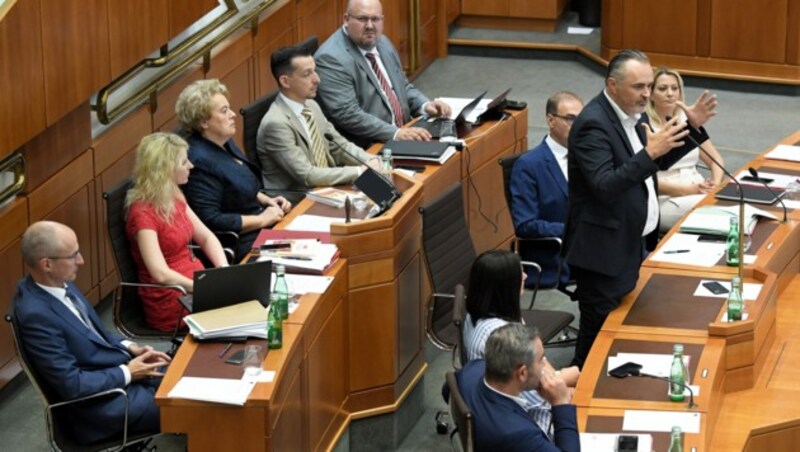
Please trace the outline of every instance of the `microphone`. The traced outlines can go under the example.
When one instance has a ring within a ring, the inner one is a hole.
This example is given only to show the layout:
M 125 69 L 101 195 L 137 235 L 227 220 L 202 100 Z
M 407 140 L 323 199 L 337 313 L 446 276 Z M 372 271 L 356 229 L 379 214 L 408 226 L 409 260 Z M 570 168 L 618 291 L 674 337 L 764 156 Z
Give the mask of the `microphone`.
M 756 181 L 762 184 L 778 201 L 781 205 L 783 210 L 783 223 L 787 222 L 787 208 L 781 196 L 780 196 L 769 186 L 765 180 L 761 179 L 758 175 L 758 171 L 753 167 L 749 167 L 748 170 L 750 174 L 754 179 Z
M 395 200 L 399 198 L 401 194 L 392 180 L 383 174 L 375 170 L 363 159 L 351 152 L 334 140 L 333 134 L 329 132 L 324 132 L 325 139 L 331 142 L 339 149 L 366 167 L 366 169 L 353 184 L 367 195 L 380 209 L 379 213 L 389 209 Z M 378 185 L 386 185 L 382 188 Z
M 739 197 L 739 256 L 738 273 L 740 278 L 744 278 L 743 270 L 744 260 L 744 193 L 743 188 L 739 181 L 722 165 L 703 147 L 689 134 L 685 136 L 690 142 L 706 155 L 713 164 L 722 170 L 725 175 L 737 186 Z M 697 130 L 687 121 L 686 125 L 694 130 Z M 670 121 L 672 116 L 665 116 L 666 121 Z

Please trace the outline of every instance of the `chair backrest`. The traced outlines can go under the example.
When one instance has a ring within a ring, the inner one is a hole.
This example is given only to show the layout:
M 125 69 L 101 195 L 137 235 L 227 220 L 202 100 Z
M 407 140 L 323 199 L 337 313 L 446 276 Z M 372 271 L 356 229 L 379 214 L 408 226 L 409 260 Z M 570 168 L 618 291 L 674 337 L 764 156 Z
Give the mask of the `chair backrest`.
M 130 252 L 131 246 L 125 230 L 126 220 L 125 200 L 127 192 L 133 183 L 127 179 L 103 193 L 106 209 L 106 214 L 108 237 L 112 247 L 120 282 L 133 283 L 138 282 L 138 268 Z M 114 319 L 115 325 L 126 337 L 149 337 L 156 338 L 169 337 L 167 333 L 160 332 L 152 328 L 147 324 L 142 303 L 136 287 L 122 285 L 118 287 L 114 302 Z
M 298 47 L 302 47 L 306 49 L 311 55 L 314 55 L 318 48 L 318 39 L 316 35 L 312 35 L 296 44 Z
M 471 266 L 477 255 L 466 222 L 462 194 L 462 187 L 460 182 L 453 185 L 420 209 L 423 221 L 422 229 L 423 251 L 432 287 L 434 293 L 453 294 L 457 284 L 467 285 Z M 432 340 L 438 339 L 444 344 L 455 345 L 456 332 L 452 321 L 453 299 L 432 297 L 429 319 L 428 333 Z
M 239 110 L 242 117 L 243 125 L 243 143 L 244 149 L 249 159 L 261 169 L 261 165 L 257 152 L 257 134 L 260 123 L 279 93 L 279 89 L 276 89 L 250 103 Z
M 498 163 L 502 169 L 503 179 L 504 193 L 508 208 L 511 213 L 511 204 L 512 198 L 510 188 L 510 182 L 513 169 L 515 162 L 525 153 L 522 153 L 498 159 Z
M 35 367 L 33 367 L 25 350 L 21 334 L 21 330 L 15 315 L 13 305 L 4 318 L 10 327 L 20 363 L 32 386 L 42 399 L 47 407 L 62 401 L 56 392 L 52 389 L 48 385 L 39 374 Z M 56 445 L 62 445 L 72 443 L 71 437 L 64 429 L 60 427 L 59 417 L 57 413 L 53 413 L 54 419 L 47 419 L 46 426 L 51 444 Z
M 463 452 L 470 452 L 474 450 L 473 441 L 473 424 L 471 410 L 464 400 L 459 390 L 455 373 L 451 371 L 446 373 L 446 383 L 450 391 L 450 406 L 451 416 L 456 425 L 456 431 L 458 434 Z
M 457 330 L 454 362 L 454 368 L 460 368 L 468 362 L 464 339 L 464 324 L 466 317 L 466 302 L 465 289 L 462 284 L 457 284 L 454 292 L 453 317 L 453 323 Z M 456 364 L 456 357 L 459 359 Z

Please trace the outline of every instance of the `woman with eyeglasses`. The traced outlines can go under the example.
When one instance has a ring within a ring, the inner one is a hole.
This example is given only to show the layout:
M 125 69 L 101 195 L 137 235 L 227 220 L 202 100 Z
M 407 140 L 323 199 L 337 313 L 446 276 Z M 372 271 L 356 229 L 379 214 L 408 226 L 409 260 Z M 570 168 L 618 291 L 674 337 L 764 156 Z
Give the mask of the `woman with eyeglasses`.
M 696 148 L 690 152 L 666 171 L 659 171 L 657 175 L 661 219 L 660 220 L 660 231 L 665 232 L 672 228 L 679 219 L 709 192 L 722 183 L 724 173 L 706 154 Z M 683 121 L 687 119 L 681 107 L 684 101 L 684 85 L 680 74 L 676 71 L 663 67 L 655 70 L 653 88 L 646 110 L 651 125 L 656 131 L 667 121 L 667 117 L 680 116 Z M 723 159 L 709 139 L 702 145 L 717 162 L 724 165 Z M 709 178 L 704 177 L 697 169 L 697 165 L 700 160 L 709 168 L 711 173 Z
M 227 261 L 221 245 L 215 235 L 204 225 L 187 204 L 179 186 L 185 184 L 193 167 L 187 156 L 188 144 L 176 134 L 156 132 L 143 138 L 137 150 L 132 179 L 132 186 L 128 191 L 125 204 L 127 209 L 126 234 L 131 244 L 131 254 L 137 265 L 139 282 L 167 285 L 179 285 L 189 292 L 193 292 L 193 275 L 195 271 L 203 269 L 203 264 L 195 258 L 188 246 L 192 241 L 199 246 L 215 267 L 227 266 Z M 178 298 L 182 292 L 171 288 L 139 287 L 138 292 L 143 303 L 146 320 L 151 327 L 163 331 L 174 331 L 184 313 Z

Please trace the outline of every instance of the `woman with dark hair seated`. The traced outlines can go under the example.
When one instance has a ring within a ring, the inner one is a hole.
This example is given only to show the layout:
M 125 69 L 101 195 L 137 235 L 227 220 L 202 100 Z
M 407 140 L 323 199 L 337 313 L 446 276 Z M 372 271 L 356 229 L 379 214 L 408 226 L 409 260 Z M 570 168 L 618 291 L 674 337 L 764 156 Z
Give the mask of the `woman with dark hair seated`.
M 469 360 L 484 358 L 484 348 L 489 335 L 498 328 L 512 322 L 523 323 L 520 306 L 520 296 L 524 289 L 525 274 L 518 254 L 505 250 L 491 250 L 481 254 L 472 265 L 466 300 L 467 315 L 464 325 L 464 342 L 467 356 Z M 569 386 L 575 387 L 580 372 L 576 365 L 560 370 L 561 375 Z M 554 371 L 548 362 L 545 371 Z
M 183 90 L 176 103 L 176 113 L 181 126 L 188 136 L 189 151 L 188 156 L 194 168 L 184 189 L 188 203 L 207 226 L 213 231 L 232 231 L 240 235 L 236 251 L 236 261 L 243 258 L 250 250 L 255 239 L 262 228 L 269 227 L 280 221 L 291 208 L 291 202 L 280 196 L 272 198 L 261 192 L 262 184 L 260 171 L 234 143 L 233 138 L 236 132 L 235 113 L 229 104 L 227 88 L 217 79 L 195 81 Z

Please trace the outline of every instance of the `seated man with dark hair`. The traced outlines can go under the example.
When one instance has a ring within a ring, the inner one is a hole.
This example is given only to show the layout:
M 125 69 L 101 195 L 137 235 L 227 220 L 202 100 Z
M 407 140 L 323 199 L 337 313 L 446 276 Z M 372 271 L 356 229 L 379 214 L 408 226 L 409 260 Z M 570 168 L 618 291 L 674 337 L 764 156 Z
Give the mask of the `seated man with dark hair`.
M 272 53 L 271 64 L 273 75 L 278 83 L 280 92 L 261 122 L 257 136 L 257 153 L 261 164 L 264 187 L 271 190 L 293 190 L 304 191 L 313 187 L 352 183 L 365 169 L 362 162 L 377 162 L 373 155 L 343 138 L 327 120 L 316 102 L 312 99 L 316 96 L 319 79 L 315 71 L 314 58 L 303 47 L 285 47 Z
M 515 451 L 579 451 L 580 447 L 575 406 L 570 404 L 571 394 L 563 379 L 556 374 L 544 370 L 545 363 L 542 343 L 536 330 L 517 323 L 511 323 L 496 330 L 490 335 L 485 348 L 485 359 L 470 361 L 457 375 L 459 391 L 472 412 L 474 423 L 474 444 L 476 450 Z M 529 412 L 530 402 L 520 396 L 522 391 L 536 389 L 552 406 L 552 436 L 535 422 L 533 414 Z
M 71 400 L 115 388 L 125 388 L 128 398 L 128 434 L 158 432 L 160 428 L 159 410 L 154 401 L 154 395 L 163 375 L 159 370 L 171 360 L 166 354 L 119 338 L 105 329 L 95 311 L 73 283 L 80 265 L 84 263 L 74 231 L 61 223 L 42 221 L 31 225 L 23 235 L 21 245 L 23 258 L 30 274 L 19 283 L 13 302 L 14 314 L 20 329 L 21 345 L 34 369 L 48 389 L 64 400 Z M 66 415 L 73 421 L 72 435 L 78 443 L 89 444 L 122 436 L 127 403 L 122 395 L 114 395 L 68 406 Z
M 538 146 L 521 156 L 514 165 L 510 181 L 511 203 L 511 210 L 516 236 L 522 239 L 532 239 L 546 237 L 563 237 L 568 205 L 567 145 L 569 133 L 572 123 L 580 113 L 583 107 L 582 101 L 576 94 L 566 91 L 560 91 L 551 95 L 546 102 L 546 121 L 550 131 Z M 560 251 L 557 246 L 549 246 L 545 243 L 523 241 L 519 244 L 519 251 L 523 260 L 537 262 L 542 268 L 540 285 L 544 287 L 554 287 L 558 285 L 566 285 L 570 278 L 568 265 L 559 256 Z M 529 270 L 526 287 L 533 288 L 538 276 L 535 272 Z M 561 266 L 560 275 L 556 281 L 559 263 Z

